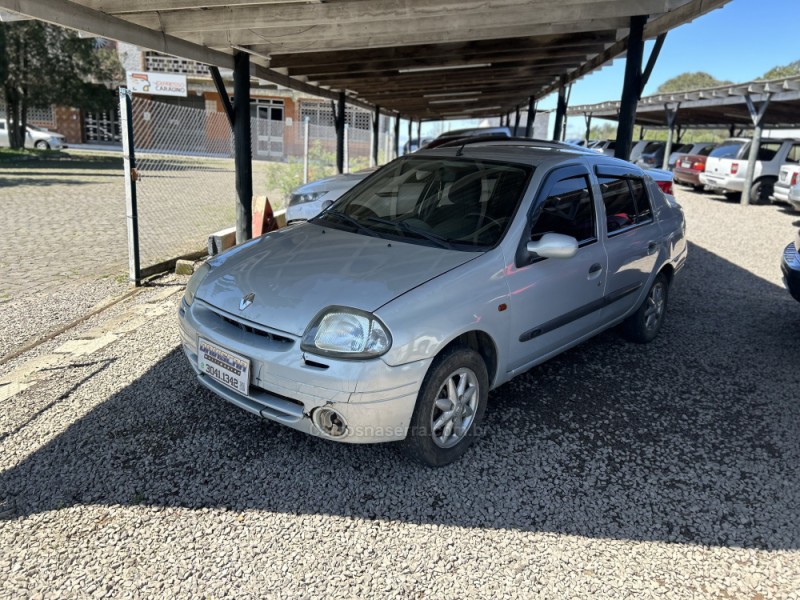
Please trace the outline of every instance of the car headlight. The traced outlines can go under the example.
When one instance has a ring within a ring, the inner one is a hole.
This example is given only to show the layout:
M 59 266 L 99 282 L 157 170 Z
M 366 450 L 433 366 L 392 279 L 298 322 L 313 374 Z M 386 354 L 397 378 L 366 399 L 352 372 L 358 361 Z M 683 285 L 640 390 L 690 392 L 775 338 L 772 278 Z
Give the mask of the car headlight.
M 198 288 L 210 270 L 211 266 L 207 263 L 203 263 L 191 277 L 186 287 L 184 295 L 184 300 L 190 307 L 195 298 L 196 292 Z
M 292 194 L 289 201 L 289 205 L 294 205 L 307 203 L 315 201 L 322 197 L 324 195 L 328 193 L 327 191 L 320 191 L 318 192 L 314 192 L 302 194 Z
M 320 313 L 312 322 L 304 334 L 301 349 L 312 353 L 343 358 L 370 358 L 379 356 L 387 352 L 391 346 L 391 336 L 387 327 L 374 315 L 357 309 L 342 307 L 329 307 Z

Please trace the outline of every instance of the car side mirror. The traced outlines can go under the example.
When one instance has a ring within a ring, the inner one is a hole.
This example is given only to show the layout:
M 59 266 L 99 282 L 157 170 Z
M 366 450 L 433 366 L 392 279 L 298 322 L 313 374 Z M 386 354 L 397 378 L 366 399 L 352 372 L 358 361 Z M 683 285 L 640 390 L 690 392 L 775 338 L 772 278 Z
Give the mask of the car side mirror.
M 526 248 L 529 255 L 534 255 L 545 258 L 571 258 L 577 253 L 578 247 L 578 241 L 573 237 L 562 234 L 554 233 L 546 233 L 537 241 L 532 241 L 527 243 Z
M 333 205 L 334 201 L 330 199 L 324 201 L 321 205 L 321 212 L 323 212 L 329 208 Z

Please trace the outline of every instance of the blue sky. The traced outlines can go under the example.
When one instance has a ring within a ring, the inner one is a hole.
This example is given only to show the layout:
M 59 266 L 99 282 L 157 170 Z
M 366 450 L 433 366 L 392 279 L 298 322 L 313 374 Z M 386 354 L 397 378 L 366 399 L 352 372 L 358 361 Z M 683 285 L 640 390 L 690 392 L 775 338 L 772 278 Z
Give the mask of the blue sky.
M 800 0 L 733 0 L 722 8 L 711 12 L 694 21 L 669 32 L 644 94 L 653 94 L 661 83 L 686 71 L 705 71 L 718 79 L 739 82 L 749 81 L 760 76 L 772 67 L 789 63 L 800 59 Z M 619 99 L 622 90 L 625 62 L 624 56 L 573 85 L 570 101 L 570 105 L 587 104 Z M 573 120 L 567 124 L 571 135 L 583 136 L 583 124 Z M 552 110 L 556 104 L 555 94 L 540 101 L 539 108 Z M 648 42 L 645 49 L 645 64 L 654 43 Z

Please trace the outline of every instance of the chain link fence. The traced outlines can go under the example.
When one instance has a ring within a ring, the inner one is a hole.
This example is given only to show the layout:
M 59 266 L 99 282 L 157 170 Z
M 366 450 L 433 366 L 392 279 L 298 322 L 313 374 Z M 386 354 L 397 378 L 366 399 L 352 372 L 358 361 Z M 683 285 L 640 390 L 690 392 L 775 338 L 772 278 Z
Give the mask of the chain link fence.
M 234 226 L 236 201 L 233 135 L 225 113 L 162 102 L 134 95 L 131 102 L 133 145 L 136 158 L 136 178 L 137 218 L 140 266 L 143 271 L 178 257 L 193 254 L 205 248 L 209 234 Z M 308 182 L 336 173 L 336 132 L 332 125 L 295 122 L 290 127 L 281 120 L 262 118 L 261 108 L 254 105 L 251 120 L 251 141 L 253 160 L 253 188 L 255 196 L 267 196 L 274 210 L 283 208 L 290 192 L 304 181 L 304 148 L 308 147 Z M 352 171 L 369 166 L 373 134 L 370 128 L 347 126 L 346 170 Z M 393 157 L 394 148 L 388 121 L 384 116 L 379 141 L 379 164 Z

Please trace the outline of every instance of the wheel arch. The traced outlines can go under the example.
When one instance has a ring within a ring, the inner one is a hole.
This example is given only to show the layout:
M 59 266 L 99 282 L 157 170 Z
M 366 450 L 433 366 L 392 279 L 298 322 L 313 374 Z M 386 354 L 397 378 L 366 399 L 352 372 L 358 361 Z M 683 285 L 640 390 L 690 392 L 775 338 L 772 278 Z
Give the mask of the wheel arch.
M 446 352 L 454 347 L 465 347 L 476 351 L 482 358 L 486 366 L 490 388 L 492 388 L 497 375 L 498 365 L 498 356 L 497 345 L 491 336 L 483 330 L 470 330 L 455 337 L 446 344 L 438 351 L 434 360 Z

